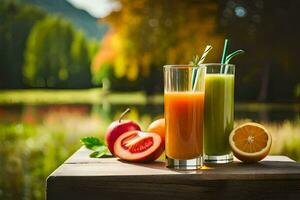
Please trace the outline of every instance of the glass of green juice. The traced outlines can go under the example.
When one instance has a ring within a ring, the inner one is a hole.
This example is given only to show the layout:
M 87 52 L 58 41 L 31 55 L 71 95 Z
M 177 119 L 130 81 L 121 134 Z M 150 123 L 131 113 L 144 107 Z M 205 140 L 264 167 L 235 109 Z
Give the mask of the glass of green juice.
M 233 129 L 234 123 L 234 80 L 235 66 L 231 64 L 208 63 L 206 64 L 202 64 L 203 67 L 206 67 L 207 71 L 205 78 L 205 91 L 204 126 L 204 144 L 205 162 L 216 163 L 228 163 L 233 161 L 233 157 L 229 143 L 229 135 Z

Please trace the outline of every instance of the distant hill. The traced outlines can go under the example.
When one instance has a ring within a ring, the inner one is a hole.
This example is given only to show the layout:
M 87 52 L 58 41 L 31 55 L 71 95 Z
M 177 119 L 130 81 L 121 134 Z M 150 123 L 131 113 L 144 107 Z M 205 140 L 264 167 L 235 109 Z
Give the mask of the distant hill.
M 90 38 L 101 39 L 108 28 L 108 26 L 103 24 L 97 24 L 97 18 L 92 17 L 92 16 L 85 11 L 83 10 L 78 9 L 72 6 L 70 3 L 65 0 L 21 0 L 21 2 L 33 4 L 43 8 L 44 9 L 50 13 L 55 13 L 63 15 L 66 19 L 68 19 L 78 28 L 85 32 L 86 36 Z

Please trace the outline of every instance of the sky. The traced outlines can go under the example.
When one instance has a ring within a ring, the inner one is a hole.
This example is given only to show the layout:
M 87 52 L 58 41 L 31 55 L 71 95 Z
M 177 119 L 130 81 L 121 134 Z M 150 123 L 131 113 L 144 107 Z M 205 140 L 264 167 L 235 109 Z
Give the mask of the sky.
M 112 0 L 66 0 L 69 2 L 75 7 L 79 9 L 82 9 L 86 11 L 91 15 L 94 17 L 99 18 L 105 17 L 106 16 L 112 12 L 112 11 L 120 9 L 121 7 L 120 3 L 117 2 Z

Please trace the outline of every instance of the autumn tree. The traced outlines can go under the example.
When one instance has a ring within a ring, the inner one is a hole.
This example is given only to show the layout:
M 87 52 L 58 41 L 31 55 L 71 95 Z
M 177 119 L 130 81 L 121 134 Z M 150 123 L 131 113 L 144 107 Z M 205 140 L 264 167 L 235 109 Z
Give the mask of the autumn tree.
M 135 82 L 135 88 L 140 89 L 144 89 L 149 93 L 155 92 L 152 90 L 162 90 L 163 81 L 162 76 L 162 66 L 166 64 L 187 64 L 192 58 L 193 54 L 201 54 L 207 44 L 212 44 L 216 51 L 210 56 L 209 60 L 215 60 L 221 43 L 223 39 L 220 35 L 216 35 L 214 31 L 216 23 L 215 16 L 217 9 L 217 3 L 214 1 L 196 1 L 192 0 L 182 1 L 165 0 L 159 1 L 143 0 L 137 1 L 119 0 L 122 6 L 121 10 L 112 13 L 101 21 L 110 23 L 110 30 L 103 39 L 101 48 L 93 62 L 93 75 L 97 77 L 102 74 L 98 80 L 106 79 L 104 71 L 113 73 L 114 80 L 124 80 L 121 82 L 131 83 Z M 111 84 L 115 89 L 122 89 L 122 85 L 115 86 L 113 81 Z

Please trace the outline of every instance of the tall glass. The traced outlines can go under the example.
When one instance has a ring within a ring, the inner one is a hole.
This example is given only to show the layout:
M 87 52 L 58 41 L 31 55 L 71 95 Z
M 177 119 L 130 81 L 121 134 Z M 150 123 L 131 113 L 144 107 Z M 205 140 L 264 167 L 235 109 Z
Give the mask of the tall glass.
M 230 148 L 229 141 L 229 135 L 233 128 L 234 122 L 234 80 L 235 66 L 231 64 L 215 64 L 212 63 L 200 65 L 203 67 L 206 67 L 207 73 L 205 79 L 205 104 L 204 127 L 204 145 L 205 161 L 215 163 L 227 163 L 233 161 L 233 156 Z
M 202 157 L 203 155 L 203 127 L 204 103 L 205 75 L 206 67 L 192 67 L 185 65 L 166 65 L 164 68 L 164 102 L 166 126 L 166 157 L 167 167 L 178 169 L 196 169 L 201 167 L 203 163 Z

